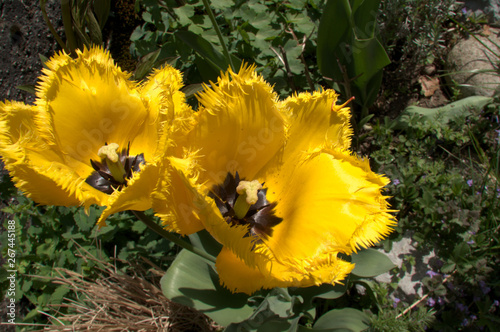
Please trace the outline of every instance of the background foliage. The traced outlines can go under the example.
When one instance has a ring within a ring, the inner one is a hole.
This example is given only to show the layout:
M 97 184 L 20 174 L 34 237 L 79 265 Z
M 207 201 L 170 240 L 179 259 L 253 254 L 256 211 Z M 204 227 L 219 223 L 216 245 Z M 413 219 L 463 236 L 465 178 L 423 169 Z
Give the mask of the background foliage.
M 463 26 L 473 32 L 481 27 L 482 19 L 465 16 L 454 1 L 394 0 L 373 1 L 275 0 L 215 0 L 210 3 L 224 42 L 219 37 L 203 1 L 138 0 L 129 7 L 124 0 L 111 4 L 110 12 L 91 1 L 72 1 L 64 13 L 73 19 L 64 23 L 66 31 L 73 31 L 75 42 L 62 42 L 61 48 L 73 49 L 92 42 L 110 43 L 108 26 L 127 12 L 127 23 L 135 25 L 130 37 L 130 49 L 112 48 L 114 59 L 124 59 L 123 67 L 130 68 L 130 54 L 136 61 L 135 78 L 142 79 L 154 67 L 169 63 L 184 73 L 185 92 L 190 96 L 199 89 L 200 83 L 212 81 L 230 65 L 237 69 L 242 62 L 255 63 L 258 70 L 282 97 L 298 91 L 334 87 L 341 91 L 345 100 L 353 93 L 362 107 L 355 107 L 356 149 L 369 156 L 373 171 L 386 174 L 393 182 L 386 188 L 399 223 L 395 233 L 378 248 L 390 250 L 394 241 L 410 236 L 422 254 L 434 252 L 436 256 L 423 280 L 424 297 L 415 299 L 399 298 L 398 282 L 416 263 L 416 257 L 407 256 L 400 268 L 391 270 L 392 282 L 385 284 L 374 281 L 373 277 L 394 267 L 376 251 L 365 251 L 352 258 L 359 265 L 343 286 L 324 286 L 305 289 L 278 289 L 258 293 L 250 298 L 229 294 L 223 295 L 211 264 L 161 238 L 129 214 L 121 213 L 108 218 L 108 227 L 97 231 L 94 225 L 100 210 L 91 207 L 88 215 L 78 208 L 40 207 L 17 192 L 8 176 L 3 175 L 0 183 L 3 212 L 17 222 L 18 284 L 16 298 L 25 310 L 23 322 L 46 322 L 46 316 L 39 311 L 49 311 L 49 306 L 75 296 L 67 288 L 50 283 L 55 267 L 64 267 L 92 278 L 96 278 L 96 261 L 84 258 L 89 254 L 115 264 L 126 274 L 129 262 L 136 262 L 145 257 L 167 271 L 163 287 L 168 298 L 198 309 L 231 331 L 246 330 L 273 331 L 280 330 L 421 331 L 494 330 L 499 323 L 499 253 L 500 188 L 498 183 L 500 168 L 499 97 L 462 100 L 438 109 L 388 107 L 400 95 L 418 95 L 418 89 L 411 80 L 427 65 L 443 68 L 441 59 L 453 41 L 464 33 Z M 355 82 L 366 73 L 367 56 L 339 58 L 339 46 L 355 54 L 360 39 L 369 39 L 376 47 L 379 61 L 371 79 L 360 85 Z M 1 232 L 3 264 L 6 256 L 7 232 Z M 189 238 L 194 245 L 201 243 L 202 233 Z M 191 279 L 194 266 L 203 278 Z M 6 268 L 1 266 L 0 280 L 5 280 Z M 195 97 L 188 101 L 196 107 Z M 4 281 L 0 290 L 8 289 Z M 200 290 L 211 290 L 202 296 Z M 7 216 L 2 225 L 7 228 Z M 181 292 L 190 287 L 191 293 Z

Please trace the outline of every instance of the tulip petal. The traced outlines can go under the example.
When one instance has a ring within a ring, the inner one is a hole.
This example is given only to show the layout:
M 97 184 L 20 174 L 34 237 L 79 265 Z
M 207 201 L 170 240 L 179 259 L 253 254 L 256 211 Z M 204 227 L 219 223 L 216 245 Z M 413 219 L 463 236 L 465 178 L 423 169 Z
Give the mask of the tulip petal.
M 97 223 L 101 227 L 106 225 L 105 221 L 110 214 L 126 210 L 144 211 L 150 209 L 152 205 L 150 194 L 154 189 L 159 175 L 159 170 L 157 166 L 153 165 L 142 165 L 140 172 L 135 172 L 132 177 L 127 182 L 127 186 L 120 191 L 115 191 L 110 195 L 108 205 L 101 215 Z
M 252 178 L 282 148 L 284 141 L 284 121 L 277 108 L 276 97 L 270 85 L 254 72 L 254 67 L 247 67 L 243 66 L 237 75 L 231 71 L 219 78 L 217 85 L 212 84 L 211 88 L 205 87 L 205 91 L 198 98 L 203 107 L 196 115 L 198 123 L 189 138 L 193 148 L 199 150 L 204 157 L 200 162 L 207 172 L 202 175 L 202 182 L 207 182 L 207 186 L 220 183 L 224 180 L 228 172 L 234 173 L 237 169 L 243 177 Z
M 301 93 L 295 96 L 287 98 L 281 105 L 283 112 L 286 116 L 289 127 L 287 131 L 287 142 L 283 159 L 289 160 L 295 155 L 307 155 L 315 151 L 319 151 L 324 148 L 346 150 L 350 148 L 352 131 L 350 124 L 350 113 L 348 108 L 343 105 L 336 105 L 338 95 L 332 89 L 320 92 L 316 91 L 312 94 L 308 93 Z
M 342 282 L 354 267 L 354 264 L 349 263 L 337 258 L 336 253 L 331 252 L 315 259 L 309 264 L 301 269 L 298 264 L 292 265 L 286 265 L 274 260 L 262 260 L 259 267 L 251 267 L 247 265 L 245 261 L 239 258 L 228 248 L 224 247 L 219 254 L 217 258 L 216 265 L 219 275 L 221 284 L 228 288 L 233 292 L 242 292 L 250 295 L 261 288 L 268 289 L 276 287 L 308 287 L 325 283 L 333 284 Z
M 78 51 L 78 58 L 74 59 L 63 53 L 56 56 L 47 62 L 48 69 L 44 69 L 44 74 L 38 87 L 36 104 L 40 111 L 37 121 L 37 125 L 40 130 L 40 135 L 50 143 L 58 147 L 82 178 L 88 177 L 92 172 L 89 159 L 98 160 L 97 151 L 106 143 L 117 143 L 121 149 L 126 148 L 129 142 L 133 142 L 138 133 L 144 130 L 143 126 L 148 124 L 155 120 L 156 116 L 148 114 L 135 83 L 128 79 L 129 75 L 123 72 L 113 62 L 109 54 L 101 48 L 96 47 L 82 52 Z M 147 144 L 140 147 L 141 152 L 148 158 L 150 154 L 151 144 Z M 132 143 L 131 150 L 135 152 L 136 148 Z
M 184 145 L 180 142 L 186 140 L 186 135 L 193 125 L 193 112 L 190 106 L 186 102 L 185 94 L 179 90 L 183 87 L 182 75 L 179 71 L 170 66 L 166 66 L 157 70 L 150 75 L 141 88 L 141 94 L 149 109 L 152 110 L 157 110 L 159 118 L 151 119 L 153 128 L 159 127 L 163 128 L 163 132 L 159 133 L 152 132 L 151 134 L 139 135 L 134 140 L 140 146 L 151 145 L 150 141 L 153 136 L 158 143 L 153 143 L 158 146 L 157 155 L 163 155 L 167 147 L 171 148 L 169 141 L 174 140 L 178 146 Z
M 182 159 L 181 158 L 169 157 L 163 163 L 161 172 L 163 175 L 158 183 L 157 187 L 152 195 L 153 199 L 153 207 L 156 216 L 160 217 L 166 230 L 173 231 L 183 235 L 188 235 L 199 231 L 204 228 L 199 216 L 200 210 L 204 205 L 203 198 L 199 196 L 196 188 L 200 186 L 196 184 L 198 171 L 194 155 L 189 155 Z
M 347 152 L 330 150 L 304 158 L 300 164 L 284 164 L 279 173 L 271 174 L 265 179 L 268 186 L 268 200 L 277 202 L 276 214 L 285 220 L 276 226 L 272 237 L 265 241 L 276 257 L 281 260 L 296 259 L 300 260 L 315 256 L 319 252 L 330 250 L 339 250 L 348 254 L 360 247 L 365 247 L 378 241 L 390 232 L 395 223 L 388 209 L 385 196 L 381 194 L 382 187 L 388 183 L 387 179 L 370 171 L 368 161 L 358 159 Z
M 37 108 L 18 102 L 10 102 L 0 103 L 0 153 L 3 158 L 6 168 L 10 173 L 17 187 L 36 202 L 40 204 L 46 204 L 67 206 L 83 204 L 87 207 L 91 204 L 106 202 L 106 196 L 85 184 L 73 169 L 64 164 L 64 159 L 49 146 L 36 134 L 38 133 L 35 121 L 37 114 Z

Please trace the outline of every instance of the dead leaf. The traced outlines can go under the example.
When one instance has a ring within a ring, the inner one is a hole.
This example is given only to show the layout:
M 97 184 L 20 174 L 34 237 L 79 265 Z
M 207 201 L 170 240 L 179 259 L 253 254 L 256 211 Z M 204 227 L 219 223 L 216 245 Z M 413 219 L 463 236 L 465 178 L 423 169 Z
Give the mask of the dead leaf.
M 418 81 L 421 85 L 422 86 L 422 90 L 421 90 L 425 97 L 429 97 L 433 95 L 438 89 L 439 91 L 439 78 L 435 77 L 423 76 L 419 76 Z
M 485 24 L 484 26 L 483 24 L 483 31 L 481 31 L 481 35 L 487 37 L 491 35 L 490 26 Z

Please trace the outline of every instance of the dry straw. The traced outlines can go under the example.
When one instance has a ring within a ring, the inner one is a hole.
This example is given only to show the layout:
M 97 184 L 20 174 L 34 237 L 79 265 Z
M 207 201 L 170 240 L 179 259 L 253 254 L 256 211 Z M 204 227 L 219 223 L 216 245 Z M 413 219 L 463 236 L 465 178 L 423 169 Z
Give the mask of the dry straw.
M 51 313 L 41 312 L 49 318 L 51 325 L 41 331 L 170 331 L 174 332 L 197 331 L 216 331 L 221 328 L 200 312 L 173 302 L 165 297 L 158 286 L 158 282 L 163 273 L 159 268 L 143 257 L 144 261 L 150 265 L 149 270 L 139 265 L 134 266 L 130 275 L 117 270 L 116 266 L 93 257 L 87 252 L 85 256 L 98 263 L 98 278 L 91 280 L 87 279 L 81 274 L 66 269 L 58 268 L 54 271 L 60 276 L 51 278 L 53 283 L 64 285 L 70 289 L 75 295 L 76 299 L 64 298 L 61 304 L 51 305 Z M 143 275 L 149 275 L 148 280 Z

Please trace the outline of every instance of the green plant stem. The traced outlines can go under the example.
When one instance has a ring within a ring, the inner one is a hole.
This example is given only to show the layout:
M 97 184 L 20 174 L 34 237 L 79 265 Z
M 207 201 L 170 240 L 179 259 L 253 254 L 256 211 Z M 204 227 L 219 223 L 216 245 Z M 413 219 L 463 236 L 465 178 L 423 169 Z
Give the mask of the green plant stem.
M 212 23 L 216 32 L 220 42 L 223 49 L 224 56 L 225 56 L 232 70 L 236 72 L 237 68 L 235 68 L 229 53 L 222 35 L 218 25 L 214 14 L 210 6 L 209 0 L 202 0 L 205 8 Z
M 71 4 L 69 0 L 61 0 L 61 10 L 63 23 L 65 30 L 66 39 L 68 44 L 69 51 L 70 51 L 72 56 L 76 56 L 77 43 L 72 26 Z
M 183 240 L 171 233 L 165 230 L 157 224 L 147 216 L 141 211 L 132 211 L 136 217 L 149 227 L 152 230 L 164 238 L 174 243 L 179 246 L 192 252 L 197 255 L 210 261 L 215 263 L 215 258 L 207 253 L 195 247 L 191 244 Z
M 69 53 L 67 48 L 64 42 L 57 33 L 52 24 L 51 23 L 46 11 L 46 1 L 40 0 L 40 6 L 44 20 L 47 26 L 54 37 L 61 48 L 65 50 L 68 54 Z

